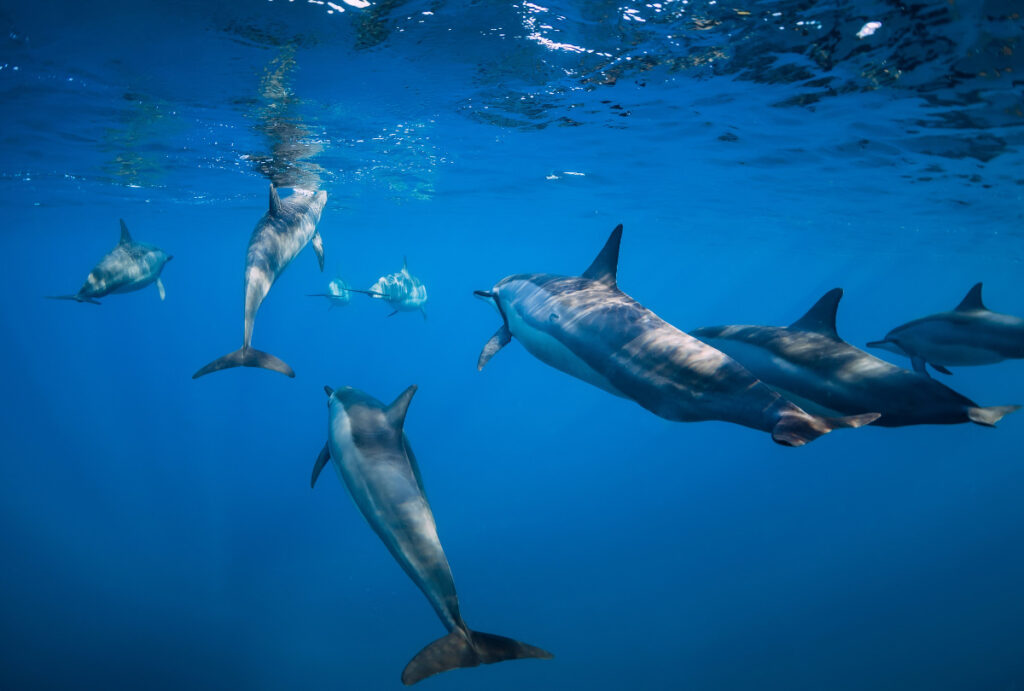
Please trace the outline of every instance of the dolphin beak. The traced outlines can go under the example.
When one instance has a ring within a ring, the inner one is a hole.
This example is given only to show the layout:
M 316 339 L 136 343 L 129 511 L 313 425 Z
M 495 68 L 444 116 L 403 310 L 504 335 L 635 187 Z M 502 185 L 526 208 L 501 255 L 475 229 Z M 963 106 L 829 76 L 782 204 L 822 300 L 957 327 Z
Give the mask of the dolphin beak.
M 495 294 L 490 291 L 476 290 L 473 292 L 474 296 L 486 300 L 495 300 Z

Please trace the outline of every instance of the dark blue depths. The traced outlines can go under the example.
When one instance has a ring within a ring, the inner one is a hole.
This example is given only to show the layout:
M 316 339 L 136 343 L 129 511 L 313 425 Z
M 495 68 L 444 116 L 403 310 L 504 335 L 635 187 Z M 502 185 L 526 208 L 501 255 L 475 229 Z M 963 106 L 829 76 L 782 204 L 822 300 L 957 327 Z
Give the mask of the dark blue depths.
M 723 423 L 674 424 L 544 366 L 513 341 L 478 374 L 475 359 L 501 318 L 471 294 L 517 272 L 581 273 L 617 223 L 624 223 L 619 287 L 681 329 L 732 323 L 790 324 L 830 287 L 845 288 L 838 333 L 858 347 L 899 323 L 954 307 L 977 280 L 993 310 L 1023 316 L 1019 131 L 1011 92 L 993 75 L 978 104 L 928 101 L 934 75 L 1003 70 L 996 38 L 1010 40 L 1020 24 L 992 24 L 1000 7 L 948 19 L 978 27 L 974 33 L 874 4 L 834 13 L 782 2 L 783 22 L 824 21 L 823 36 L 781 32 L 786 42 L 708 4 L 670 22 L 640 3 L 646 34 L 603 3 L 487 9 L 471 3 L 396 3 L 375 23 L 313 5 L 239 2 L 211 9 L 187 2 L 173 17 L 153 2 L 124 10 L 3 7 L 2 101 L 0 351 L 5 366 L 0 432 L 0 687 L 16 689 L 389 689 L 412 654 L 444 632 L 427 603 L 369 529 L 334 476 L 309 489 L 309 472 L 327 436 L 323 384 L 356 386 L 387 402 L 412 383 L 420 386 L 406 423 L 468 623 L 550 649 L 557 658 L 454 672 L 422 682 L 436 689 L 1012 689 L 1024 687 L 1024 507 L 1024 417 L 1009 415 L 995 430 L 966 425 L 840 430 L 798 450 L 778 447 L 763 433 Z M 196 368 L 242 341 L 242 265 L 249 232 L 265 210 L 267 179 L 302 185 L 316 178 L 330 196 L 319 226 L 328 255 L 322 275 L 310 247 L 299 255 L 270 292 L 256 320 L 254 345 L 286 360 L 298 376 L 238 369 L 191 381 Z M 92 265 L 117 242 L 122 217 L 136 239 L 175 255 L 164 271 L 165 303 L 152 287 L 91 305 L 42 299 L 77 290 Z M 365 289 L 405 257 L 429 291 L 426 320 L 360 295 L 334 310 L 320 297 L 333 277 Z M 983 405 L 1024 402 L 1024 362 L 960 369 L 942 381 Z M 907 53 L 900 45 L 973 35 L 985 65 Z M 728 58 L 713 66 L 683 60 L 709 50 L 695 21 L 715 21 Z M 914 83 L 865 80 L 873 61 L 898 64 Z M 834 27 L 834 66 L 810 60 L 798 41 L 820 44 Z M 874 16 L 883 22 L 873 54 L 853 34 Z M 602 59 L 541 43 L 532 35 L 615 55 Z M 852 87 L 822 95 L 818 70 Z M 684 45 L 667 39 L 690 27 Z

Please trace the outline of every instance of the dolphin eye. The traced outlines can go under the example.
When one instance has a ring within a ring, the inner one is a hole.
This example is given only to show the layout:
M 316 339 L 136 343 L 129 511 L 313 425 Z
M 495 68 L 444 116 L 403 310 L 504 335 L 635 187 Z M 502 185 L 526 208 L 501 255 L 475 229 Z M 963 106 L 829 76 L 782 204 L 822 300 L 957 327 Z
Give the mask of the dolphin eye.
M 549 318 L 550 321 L 555 322 L 553 321 L 557 321 L 560 319 L 559 315 L 555 312 L 552 312 Z

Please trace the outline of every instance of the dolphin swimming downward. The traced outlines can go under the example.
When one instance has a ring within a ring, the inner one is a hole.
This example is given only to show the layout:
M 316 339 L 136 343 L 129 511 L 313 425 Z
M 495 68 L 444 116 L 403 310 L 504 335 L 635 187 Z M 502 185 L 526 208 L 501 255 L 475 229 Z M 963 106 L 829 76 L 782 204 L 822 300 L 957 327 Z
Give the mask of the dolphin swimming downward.
M 316 460 L 311 479 L 313 487 L 326 463 L 331 460 L 363 516 L 407 574 L 425 595 L 449 633 L 421 650 L 408 664 L 402 673 L 402 683 L 409 685 L 446 670 L 523 658 L 553 658 L 547 651 L 504 637 L 470 630 L 462 618 L 449 565 L 439 540 L 433 515 L 425 494 L 419 469 L 403 427 L 409 403 L 417 389 L 411 385 L 388 407 L 371 396 L 350 387 L 334 390 L 324 387 L 329 399 L 328 441 Z
M 910 357 L 914 370 L 928 376 L 926 364 L 945 374 L 952 374 L 946 367 L 992 364 L 1006 359 L 1024 358 L 1024 319 L 987 310 L 982 301 L 982 282 L 973 286 L 955 310 L 935 314 L 911 321 L 890 331 L 883 340 L 868 342 L 867 347 L 881 348 Z
M 133 292 L 155 283 L 161 300 L 165 300 L 165 290 L 160 277 L 165 264 L 174 257 L 154 246 L 133 241 L 124 221 L 120 220 L 121 235 L 118 245 L 101 259 L 90 272 L 85 282 L 76 295 L 46 296 L 51 299 L 71 300 L 99 305 L 97 298 L 112 294 Z
M 836 330 L 836 313 L 843 291 L 837 288 L 828 292 L 801 318 L 788 327 L 738 325 L 705 327 L 691 331 L 692 335 L 734 358 L 762 381 L 807 411 L 821 415 L 845 415 L 879 411 L 882 417 L 871 424 L 890 427 L 918 424 L 950 424 L 970 422 L 991 427 L 1004 416 L 1020 407 L 1015 405 L 983 407 L 931 378 L 898 367 L 864 352 L 841 339 Z
M 297 189 L 283 201 L 272 183 L 269 194 L 269 210 L 258 222 L 250 238 L 246 259 L 245 280 L 244 335 L 241 348 L 213 361 L 196 372 L 192 378 L 196 379 L 209 373 L 239 366 L 263 368 L 280 372 L 290 377 L 295 376 L 291 367 L 273 355 L 251 348 L 252 331 L 256 314 L 271 287 L 288 265 L 311 240 L 322 272 L 324 264 L 324 251 L 321 237 L 316 228 L 327 198 L 326 191 L 313 192 Z
M 478 370 L 515 336 L 535 357 L 554 367 L 616 395 L 630 399 L 663 418 L 675 421 L 723 420 L 770 432 L 774 441 L 787 446 L 800 446 L 836 428 L 862 426 L 879 418 L 878 413 L 830 418 L 809 414 L 775 392 L 729 356 L 670 325 L 617 288 L 616 274 L 622 226 L 615 227 L 602 251 L 582 276 L 523 274 L 509 276 L 497 283 L 491 291 L 476 291 L 476 295 L 492 302 L 505 322 L 483 348 L 478 361 Z

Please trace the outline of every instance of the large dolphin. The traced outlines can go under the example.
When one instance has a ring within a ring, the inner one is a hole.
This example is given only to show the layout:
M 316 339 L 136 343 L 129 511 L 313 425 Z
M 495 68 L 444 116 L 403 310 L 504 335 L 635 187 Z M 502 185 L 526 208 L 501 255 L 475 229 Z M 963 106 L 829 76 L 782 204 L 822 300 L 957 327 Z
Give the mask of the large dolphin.
M 272 183 L 269 192 L 269 209 L 256 225 L 250 239 L 246 258 L 244 328 L 243 344 L 241 348 L 213 361 L 193 374 L 194 379 L 215 371 L 241 366 L 263 368 L 280 372 L 290 377 L 295 376 L 291 367 L 273 355 L 251 348 L 252 331 L 257 311 L 273 284 L 288 265 L 311 240 L 322 272 L 324 264 L 324 247 L 316 227 L 327 199 L 326 191 L 313 192 L 297 189 L 283 201 Z
M 161 300 L 165 300 L 165 290 L 160 277 L 165 264 L 174 257 L 151 245 L 133 241 L 124 221 L 120 220 L 121 233 L 119 243 L 98 262 L 90 272 L 85 282 L 76 295 L 46 296 L 52 299 L 70 300 L 100 305 L 97 299 L 111 294 L 133 292 L 155 283 Z
M 950 374 L 948 367 L 990 364 L 1013 358 L 1024 358 L 1024 319 L 987 310 L 982 301 L 982 282 L 973 286 L 958 306 L 953 310 L 935 314 L 911 321 L 890 331 L 883 340 L 867 343 L 868 347 L 882 348 L 911 358 L 913 369 L 927 375 L 926 363 L 943 374 Z
M 372 285 L 368 291 L 360 291 L 371 295 L 388 303 L 395 310 L 387 316 L 393 316 L 401 311 L 420 311 L 426 319 L 426 312 L 423 306 L 427 300 L 427 289 L 420 279 L 414 276 L 409 272 L 406 260 L 403 256 L 403 266 L 400 271 L 382 276 Z
M 439 540 L 433 515 L 425 493 L 419 468 L 403 427 L 408 407 L 417 387 L 409 386 L 391 405 L 386 405 L 365 393 L 350 387 L 335 390 L 325 387 L 328 397 L 328 440 L 316 461 L 311 480 L 312 487 L 326 463 L 331 460 L 362 514 L 406 573 L 425 595 L 449 633 L 421 650 L 408 664 L 402 674 L 402 683 L 409 685 L 435 674 L 452 669 L 523 658 L 552 658 L 551 654 L 541 649 L 501 636 L 470 630 L 462 618 L 449 565 Z
M 969 422 L 990 426 L 1020 406 L 978 407 L 976 403 L 934 380 L 885 362 L 843 341 L 836 332 L 836 313 L 843 291 L 837 288 L 828 292 L 801 318 L 788 327 L 736 325 L 705 327 L 692 331 L 692 335 L 729 355 L 762 381 L 807 411 L 822 415 L 846 415 L 877 411 L 882 416 L 872 424 L 891 427 L 918 424 L 948 424 Z
M 723 420 L 770 432 L 777 443 L 798 447 L 838 427 L 859 427 L 878 418 L 877 412 L 832 419 L 809 414 L 774 391 L 730 357 L 670 325 L 617 288 L 616 274 L 622 226 L 616 227 L 598 256 L 582 276 L 523 274 L 509 276 L 497 283 L 491 291 L 475 291 L 494 305 L 505 322 L 484 347 L 478 361 L 478 370 L 514 336 L 539 360 L 616 395 L 633 400 L 659 416 L 676 421 Z

